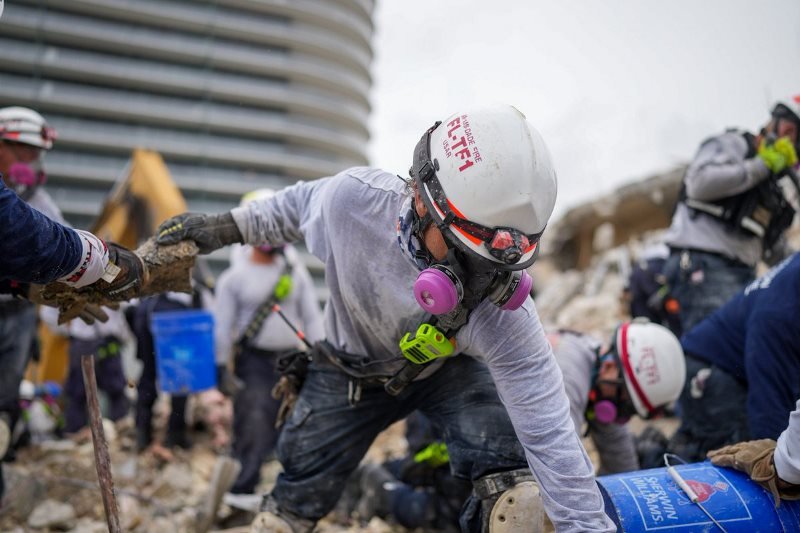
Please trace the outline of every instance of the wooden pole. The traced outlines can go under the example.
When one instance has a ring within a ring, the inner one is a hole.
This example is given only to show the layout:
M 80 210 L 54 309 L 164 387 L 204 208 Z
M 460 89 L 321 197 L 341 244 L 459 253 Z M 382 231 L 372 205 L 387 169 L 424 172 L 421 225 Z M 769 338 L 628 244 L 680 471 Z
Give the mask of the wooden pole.
M 102 499 L 110 533 L 121 533 L 118 510 L 113 483 L 108 446 L 105 438 L 99 406 L 94 363 L 94 357 L 90 355 L 82 355 L 81 360 L 82 370 L 90 422 L 98 481 L 100 486 Z

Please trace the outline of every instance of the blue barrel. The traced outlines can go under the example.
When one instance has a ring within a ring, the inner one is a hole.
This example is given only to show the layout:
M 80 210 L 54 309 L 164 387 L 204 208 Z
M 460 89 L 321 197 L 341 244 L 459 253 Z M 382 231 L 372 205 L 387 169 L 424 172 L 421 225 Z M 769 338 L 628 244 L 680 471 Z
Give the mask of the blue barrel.
M 720 532 L 720 530 L 697 505 L 689 501 L 688 497 L 672 479 L 665 468 L 653 469 L 600 477 L 598 481 L 604 498 L 606 511 L 621 531 L 628 533 L 637 532 Z M 729 533 L 740 532 L 800 532 L 800 501 L 783 501 L 776 510 L 772 494 L 752 481 L 748 476 L 735 470 L 717 467 L 708 462 L 674 466 L 697 494 L 701 504 Z
M 174 394 L 186 394 L 216 387 L 216 379 L 214 349 L 214 324 L 213 317 L 209 312 L 201 310 L 180 310 L 153 313 L 151 323 L 156 354 L 159 389 L 164 392 Z

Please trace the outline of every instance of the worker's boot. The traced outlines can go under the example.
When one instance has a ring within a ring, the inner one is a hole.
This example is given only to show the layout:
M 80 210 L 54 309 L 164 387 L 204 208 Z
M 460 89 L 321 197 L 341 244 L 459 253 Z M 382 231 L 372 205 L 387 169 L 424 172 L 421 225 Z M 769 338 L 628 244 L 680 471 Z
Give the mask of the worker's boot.
M 311 533 L 315 526 L 315 522 L 292 515 L 279 509 L 276 501 L 269 496 L 265 496 L 264 502 L 262 506 L 262 510 L 256 517 L 252 523 L 250 529 L 250 533 Z
M 355 509 L 360 519 L 367 522 L 374 516 L 384 518 L 390 514 L 392 509 L 392 493 L 396 486 L 401 484 L 388 470 L 379 464 L 364 464 L 359 468 L 360 474 L 360 480 L 361 496 Z

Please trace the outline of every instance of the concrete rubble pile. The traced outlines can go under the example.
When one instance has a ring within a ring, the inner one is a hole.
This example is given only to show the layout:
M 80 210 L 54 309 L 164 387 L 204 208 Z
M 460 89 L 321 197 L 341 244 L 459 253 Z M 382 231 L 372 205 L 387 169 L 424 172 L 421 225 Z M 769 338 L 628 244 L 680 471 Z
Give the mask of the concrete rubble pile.
M 206 492 L 218 451 L 226 440 L 210 432 L 193 432 L 194 447 L 190 451 L 176 450 L 172 461 L 165 461 L 150 453 L 136 454 L 132 428 L 116 428 L 109 422 L 106 427 L 123 530 L 137 532 L 165 531 L 194 532 L 200 506 Z M 107 531 L 96 475 L 91 441 L 80 443 L 63 440 L 46 442 L 24 448 L 18 452 L 16 461 L 7 465 L 7 502 L 0 511 L 0 531 L 66 531 L 89 533 Z M 626 310 L 621 298 L 632 260 L 638 256 L 644 245 L 637 241 L 595 253 L 589 269 L 560 271 L 544 256 L 532 270 L 535 282 L 537 309 L 545 326 L 581 330 L 605 341 L 620 321 L 626 318 Z M 379 436 L 364 460 L 377 462 L 404 455 L 406 447 L 403 423 L 398 423 Z M 319 524 L 318 531 L 387 533 L 406 531 L 374 518 L 365 526 L 339 519 L 333 513 Z M 280 471 L 280 466 L 274 459 L 263 466 L 260 490 L 268 491 Z M 234 512 L 223 504 L 218 511 L 223 523 Z M 800 242 L 800 233 L 796 232 L 789 237 L 792 244 Z M 228 531 L 247 531 L 246 527 L 239 526 Z M 167 402 L 161 401 L 158 407 L 163 411 Z M 161 425 L 165 423 L 166 414 L 161 412 Z M 648 236 L 649 241 L 658 240 L 656 234 Z

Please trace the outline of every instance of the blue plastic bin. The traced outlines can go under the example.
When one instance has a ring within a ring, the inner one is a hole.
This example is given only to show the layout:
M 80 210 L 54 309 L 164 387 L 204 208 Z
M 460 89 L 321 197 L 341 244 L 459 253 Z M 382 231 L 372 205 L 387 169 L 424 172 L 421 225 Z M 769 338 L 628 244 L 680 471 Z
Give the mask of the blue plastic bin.
M 214 349 L 214 322 L 211 313 L 201 310 L 182 310 L 178 311 L 155 312 L 152 316 L 151 323 L 156 354 L 159 389 L 164 392 L 172 394 L 187 394 L 216 387 L 216 379 Z
M 664 468 L 653 469 L 600 477 L 598 481 L 604 498 L 606 511 L 622 532 L 679 532 L 683 533 L 698 532 L 719 533 L 720 529 L 710 520 L 696 504 L 691 503 L 685 493 L 677 486 Z M 775 508 L 772 495 L 742 473 L 731 469 L 719 468 L 708 462 L 675 466 L 676 469 L 697 494 L 702 505 L 729 533 L 740 532 L 800 532 L 800 501 L 782 501 L 779 508 Z

